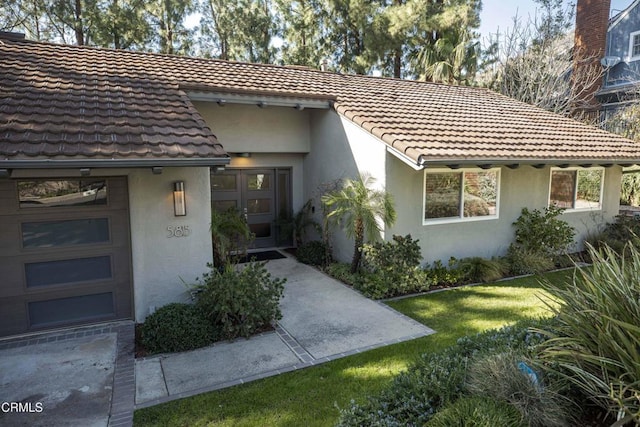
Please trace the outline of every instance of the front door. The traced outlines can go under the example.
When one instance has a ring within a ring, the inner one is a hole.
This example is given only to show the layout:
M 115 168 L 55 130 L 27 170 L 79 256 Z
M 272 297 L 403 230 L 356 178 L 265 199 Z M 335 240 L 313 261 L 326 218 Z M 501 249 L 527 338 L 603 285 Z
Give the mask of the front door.
M 251 231 L 255 236 L 253 247 L 259 248 L 276 246 L 276 218 L 283 214 L 283 210 L 288 209 L 289 197 L 289 170 L 263 169 L 228 169 L 223 172 L 211 174 L 212 208 L 218 210 L 226 210 L 232 207 L 237 208 L 245 217 Z

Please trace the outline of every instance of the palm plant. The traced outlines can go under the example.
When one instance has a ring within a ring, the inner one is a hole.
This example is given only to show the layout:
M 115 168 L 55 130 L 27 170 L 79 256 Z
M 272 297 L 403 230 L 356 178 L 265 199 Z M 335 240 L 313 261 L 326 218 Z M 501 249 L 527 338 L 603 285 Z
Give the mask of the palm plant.
M 350 272 L 355 273 L 358 269 L 362 255 L 362 247 L 365 240 L 375 240 L 379 238 L 382 227 L 381 223 L 389 227 L 395 222 L 396 214 L 391 195 L 382 190 L 371 188 L 376 181 L 370 174 L 364 173 L 357 179 L 348 179 L 344 181 L 342 187 L 322 196 L 322 202 L 330 209 L 327 218 L 341 224 L 347 236 L 354 239 L 355 243 Z

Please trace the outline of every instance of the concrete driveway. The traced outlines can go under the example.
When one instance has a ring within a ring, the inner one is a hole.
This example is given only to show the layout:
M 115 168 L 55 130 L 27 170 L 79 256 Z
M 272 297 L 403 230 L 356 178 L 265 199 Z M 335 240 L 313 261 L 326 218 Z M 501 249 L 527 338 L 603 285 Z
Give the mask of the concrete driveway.
M 227 387 L 286 372 L 311 366 L 375 348 L 425 336 L 434 331 L 381 303 L 367 299 L 352 289 L 311 267 L 300 263 L 291 258 L 268 261 L 267 268 L 274 277 L 287 277 L 284 296 L 281 305 L 283 315 L 274 332 L 265 333 L 252 338 L 214 344 L 209 347 L 189 352 L 162 355 L 136 360 L 136 408 L 145 407 L 184 397 Z
M 106 426 L 131 425 L 133 402 L 133 323 L 118 323 L 89 327 L 31 336 L 18 339 L 0 341 L 0 422 L 2 426 Z

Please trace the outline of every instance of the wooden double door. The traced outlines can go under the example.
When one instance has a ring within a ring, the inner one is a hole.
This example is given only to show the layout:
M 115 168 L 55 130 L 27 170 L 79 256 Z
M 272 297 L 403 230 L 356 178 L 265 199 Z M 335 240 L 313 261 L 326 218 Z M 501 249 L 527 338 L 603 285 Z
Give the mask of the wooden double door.
M 279 168 L 275 169 L 227 169 L 222 172 L 216 172 L 211 174 L 212 204 L 212 209 L 224 211 L 230 208 L 237 208 L 245 217 L 250 229 L 255 235 L 254 248 L 274 247 L 288 244 L 287 236 L 282 235 L 281 230 L 277 225 L 279 221 L 291 217 L 291 170 L 287 168 Z

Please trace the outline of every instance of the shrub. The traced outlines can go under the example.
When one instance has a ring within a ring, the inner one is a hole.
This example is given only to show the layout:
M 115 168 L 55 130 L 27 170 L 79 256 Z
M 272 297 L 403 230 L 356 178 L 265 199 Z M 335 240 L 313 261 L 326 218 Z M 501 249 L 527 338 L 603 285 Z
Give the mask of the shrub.
M 381 298 L 395 296 L 415 292 L 421 289 L 420 263 L 422 259 L 420 247 L 417 240 L 413 240 L 410 235 L 402 236 L 394 235 L 391 241 L 363 245 L 362 251 L 364 256 L 363 269 L 361 279 L 357 284 L 358 289 L 366 295 L 375 298 Z
M 332 259 L 327 259 L 327 254 L 328 252 L 325 244 L 321 241 L 310 241 L 300 245 L 296 251 L 296 256 L 299 261 L 306 264 L 318 266 L 324 266 L 330 263 Z
M 544 208 L 544 212 L 537 209 L 530 211 L 526 208 L 522 209 L 520 217 L 512 224 L 516 227 L 515 238 L 515 244 L 526 250 L 543 253 L 552 256 L 565 252 L 573 242 L 573 238 L 575 234 L 575 230 L 564 221 L 557 218 L 565 210 L 554 206 Z
M 587 241 L 597 250 L 605 247 L 609 247 L 619 254 L 623 256 L 625 247 L 628 243 L 632 242 L 637 246 L 640 241 L 640 220 L 636 218 L 623 215 L 617 215 L 613 223 L 608 223 L 600 233 L 588 237 Z
M 551 363 L 547 368 L 564 376 L 594 401 L 614 415 L 622 415 L 620 425 L 630 421 L 640 424 L 640 251 L 633 244 L 627 248 L 628 258 L 620 257 L 608 247 L 599 251 L 589 248 L 589 252 L 594 263 L 591 269 L 580 269 L 570 285 L 565 286 L 554 284 L 548 281 L 543 283 L 545 289 L 560 301 L 560 306 L 550 305 L 550 309 L 558 316 L 558 327 L 544 331 L 550 339 L 545 343 L 541 357 Z
M 244 216 L 237 209 L 233 207 L 225 211 L 221 211 L 213 210 L 210 229 L 212 236 L 214 265 L 219 266 L 223 266 L 234 258 L 240 258 L 245 255 L 248 247 L 255 237 L 251 232 Z
M 213 325 L 199 308 L 191 304 L 173 303 L 162 307 L 147 317 L 141 328 L 141 343 L 150 354 L 168 352 L 184 351 L 206 346 L 210 344 L 217 339 Z
M 240 336 L 247 337 L 268 327 L 275 321 L 282 317 L 279 305 L 279 301 L 283 294 L 285 279 L 273 278 L 265 267 L 266 262 L 252 262 L 237 270 L 233 265 L 227 264 L 221 271 L 211 268 L 195 286 L 196 296 L 196 305 L 202 310 L 209 321 L 214 324 L 219 325 L 221 337 L 225 339 L 231 339 Z
M 522 355 L 511 352 L 490 355 L 473 363 L 469 370 L 468 388 L 471 393 L 477 396 L 486 397 L 499 401 L 506 402 L 518 411 L 525 425 L 533 427 L 558 427 L 570 425 L 568 421 L 569 407 L 569 401 L 560 395 L 554 387 L 547 382 L 543 386 L 543 379 L 540 375 L 533 379 L 519 367 L 520 362 L 531 366 Z
M 553 258 L 546 254 L 514 245 L 511 245 L 508 250 L 507 254 L 505 258 L 509 266 L 510 272 L 515 275 L 533 274 L 551 270 L 555 265 Z
M 465 283 L 465 274 L 463 270 L 458 267 L 458 260 L 452 256 L 448 261 L 448 265 L 446 266 L 439 260 L 436 261 L 430 266 L 425 267 L 424 271 L 425 273 L 426 281 L 433 286 L 449 286 L 463 284 Z
M 506 327 L 459 339 L 455 345 L 440 352 L 423 354 L 418 361 L 407 370 L 396 377 L 391 385 L 377 396 L 369 397 L 367 402 L 363 404 L 351 403 L 350 407 L 341 411 L 339 426 L 352 426 L 375 425 L 393 426 L 422 425 L 432 417 L 438 410 L 459 398 L 465 393 L 465 379 L 470 361 L 491 353 L 503 352 L 510 348 L 523 354 L 529 354 L 534 346 L 538 344 L 544 339 L 542 335 L 529 331 L 531 325 L 545 325 L 549 320 L 523 322 L 515 326 Z
M 332 263 L 323 268 L 325 273 L 329 275 L 342 282 L 355 287 L 355 286 L 359 279 L 359 275 L 356 273 L 351 273 L 349 264 L 341 263 Z
M 512 406 L 504 402 L 484 397 L 463 397 L 448 405 L 434 415 L 432 419 L 425 424 L 425 427 L 452 427 L 456 426 L 465 427 L 524 427 L 528 424 L 522 423 L 520 413 Z
M 498 280 L 504 277 L 509 268 L 506 262 L 500 259 L 486 259 L 479 257 L 473 257 L 469 258 L 465 258 L 458 261 L 457 266 L 463 273 L 466 281 L 477 283 L 478 282 L 490 282 Z

